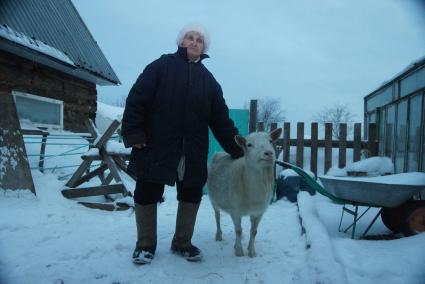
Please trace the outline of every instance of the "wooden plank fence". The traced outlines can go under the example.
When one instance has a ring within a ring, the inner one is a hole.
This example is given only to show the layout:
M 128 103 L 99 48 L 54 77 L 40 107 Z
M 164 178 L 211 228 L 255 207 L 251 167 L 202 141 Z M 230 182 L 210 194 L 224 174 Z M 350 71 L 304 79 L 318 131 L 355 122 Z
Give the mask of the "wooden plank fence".
M 377 139 L 377 126 L 374 122 L 367 125 L 368 131 L 368 140 L 361 140 L 362 127 L 362 123 L 354 123 L 353 134 L 353 140 L 347 140 L 348 132 L 346 123 L 339 124 L 339 139 L 333 139 L 332 135 L 333 123 L 324 123 L 324 139 L 319 139 L 319 124 L 316 122 L 311 123 L 311 128 L 310 139 L 306 139 L 305 126 L 305 122 L 298 122 L 296 126 L 296 138 L 291 138 L 291 124 L 288 122 L 283 122 L 283 137 L 278 141 L 277 146 L 278 153 L 283 152 L 283 161 L 289 162 L 290 156 L 290 147 L 296 147 L 296 155 L 295 162 L 297 166 L 304 167 L 304 154 L 305 148 L 310 148 L 310 169 L 317 177 L 318 171 L 318 150 L 324 147 L 324 170 L 325 174 L 332 166 L 337 166 L 343 169 L 347 163 L 347 149 L 353 149 L 353 162 L 360 161 L 362 151 L 366 157 L 376 156 L 379 149 Z M 256 109 L 257 103 L 251 101 L 250 118 L 250 132 L 259 131 L 264 131 L 266 128 L 264 122 L 255 122 L 254 118 L 257 118 Z M 332 165 L 333 148 L 338 148 L 338 164 Z M 278 127 L 277 123 L 273 123 L 269 126 L 271 130 Z
M 290 154 L 290 146 L 296 146 L 296 157 L 295 162 L 297 166 L 304 167 L 304 154 L 305 148 L 310 148 L 310 169 L 316 176 L 318 172 L 318 148 L 324 148 L 324 171 L 327 172 L 331 167 L 337 165 L 332 165 L 333 148 L 338 148 L 338 168 L 344 168 L 347 163 L 347 149 L 353 149 L 353 162 L 359 161 L 361 156 L 362 151 L 367 157 L 376 156 L 378 147 L 376 139 L 376 135 L 369 135 L 369 139 L 365 141 L 361 140 L 361 123 L 355 123 L 353 140 L 347 140 L 347 125 L 343 123 L 339 125 L 340 132 L 339 139 L 332 139 L 332 130 L 333 126 L 330 122 L 325 124 L 325 135 L 324 139 L 318 139 L 318 133 L 319 125 L 315 122 L 311 123 L 311 132 L 310 139 L 305 139 L 304 122 L 297 122 L 297 128 L 296 139 L 291 138 L 290 127 L 290 122 L 285 122 L 283 126 L 284 130 L 283 138 L 278 141 L 278 145 L 283 153 L 283 161 L 289 162 Z M 376 133 L 376 124 L 372 123 L 368 125 L 369 133 Z

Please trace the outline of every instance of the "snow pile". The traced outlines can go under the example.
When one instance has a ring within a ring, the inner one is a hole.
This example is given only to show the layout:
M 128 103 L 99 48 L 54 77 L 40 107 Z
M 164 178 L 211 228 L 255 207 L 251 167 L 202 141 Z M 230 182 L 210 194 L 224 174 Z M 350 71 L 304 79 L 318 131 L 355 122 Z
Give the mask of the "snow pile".
M 389 175 L 373 177 L 336 177 L 331 179 L 347 180 L 360 181 L 371 183 L 375 183 L 395 185 L 402 185 L 425 186 L 425 173 L 419 172 L 411 172 L 407 173 L 404 173 Z
M 376 283 L 397 284 L 401 283 L 418 284 L 425 283 L 425 270 L 423 265 L 425 262 L 425 234 L 405 238 L 388 241 L 371 241 L 344 239 L 335 239 L 333 243 L 335 248 L 336 258 L 340 265 L 344 267 L 349 283 Z M 422 262 L 422 267 L 417 265 Z
M 130 155 L 131 153 L 131 148 L 125 148 L 124 144 L 116 141 L 109 140 L 106 144 L 106 151 L 110 154 L 126 155 Z
M 98 132 L 104 133 L 109 126 L 112 122 L 113 120 L 117 120 L 121 122 L 124 110 L 124 108 L 120 107 L 113 106 L 97 101 L 96 127 L 100 131 Z
M 279 174 L 280 177 L 286 178 L 292 176 L 298 176 L 298 175 L 294 170 L 290 169 L 284 169 L 286 170 L 282 170 Z
M 390 158 L 386 157 L 372 157 L 354 163 L 348 164 L 345 168 L 341 169 L 337 167 L 333 167 L 325 174 L 327 175 L 339 177 L 340 176 L 347 176 L 347 172 L 365 172 L 369 176 L 381 176 L 386 174 L 390 174 L 394 173 L 394 166 Z
M 305 192 L 300 192 L 298 196 L 299 212 L 303 227 L 305 228 L 308 248 L 308 262 L 311 276 L 315 279 L 315 283 L 347 283 L 347 278 L 341 264 L 336 259 L 332 242 L 327 231 L 317 213 L 316 208 L 310 195 Z
M 0 24 L 0 37 L 4 38 L 16 43 L 27 47 L 33 50 L 35 50 L 46 55 L 48 55 L 68 64 L 75 66 L 74 63 L 66 54 L 59 50 L 36 39 L 29 37 L 23 33 L 16 31 L 12 29 L 8 26 L 4 24 Z

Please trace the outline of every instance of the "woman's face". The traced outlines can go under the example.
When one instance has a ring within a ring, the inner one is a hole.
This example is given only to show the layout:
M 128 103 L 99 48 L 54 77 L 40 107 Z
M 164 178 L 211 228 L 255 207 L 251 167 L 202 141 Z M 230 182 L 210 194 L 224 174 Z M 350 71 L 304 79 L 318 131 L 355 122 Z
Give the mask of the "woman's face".
M 191 31 L 187 33 L 186 34 L 181 45 L 183 47 L 187 48 L 187 54 L 190 61 L 193 61 L 199 58 L 203 51 L 204 47 L 204 42 L 203 38 L 199 33 L 192 31 Z

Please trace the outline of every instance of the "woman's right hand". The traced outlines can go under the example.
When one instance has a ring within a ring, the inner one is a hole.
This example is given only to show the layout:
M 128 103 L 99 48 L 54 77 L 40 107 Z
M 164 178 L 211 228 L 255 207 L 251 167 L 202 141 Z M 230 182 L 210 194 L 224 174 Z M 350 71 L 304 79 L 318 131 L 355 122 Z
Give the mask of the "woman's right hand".
M 146 147 L 146 144 L 133 144 L 132 147 L 134 147 L 138 149 L 142 149 L 142 148 Z

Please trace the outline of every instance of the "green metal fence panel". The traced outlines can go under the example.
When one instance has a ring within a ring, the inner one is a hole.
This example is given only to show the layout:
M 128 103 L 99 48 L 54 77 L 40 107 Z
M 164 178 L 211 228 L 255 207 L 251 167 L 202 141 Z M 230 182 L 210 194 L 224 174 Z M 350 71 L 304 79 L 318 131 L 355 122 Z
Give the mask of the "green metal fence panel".
M 248 134 L 249 114 L 249 110 L 245 109 L 230 109 L 229 114 L 231 118 L 234 122 L 239 131 L 240 134 L 244 136 Z M 209 132 L 209 147 L 208 160 L 210 161 L 215 152 L 219 152 L 224 151 L 212 134 L 211 129 Z
M 248 130 L 249 124 L 249 110 L 245 109 L 230 109 L 229 112 L 230 117 L 234 122 L 236 127 L 238 128 L 240 135 L 244 135 L 242 136 L 248 135 L 249 129 Z M 209 144 L 208 161 L 210 161 L 213 156 L 215 152 L 220 152 L 224 151 L 223 149 L 218 142 L 214 137 L 210 129 L 209 132 Z M 207 186 L 205 185 L 203 189 L 203 193 L 207 195 Z

